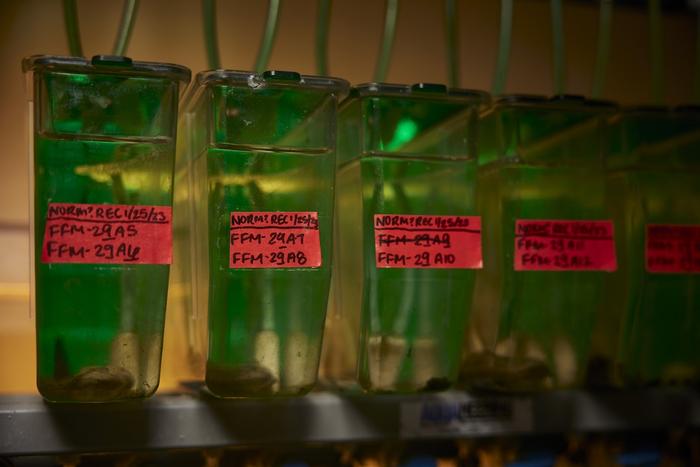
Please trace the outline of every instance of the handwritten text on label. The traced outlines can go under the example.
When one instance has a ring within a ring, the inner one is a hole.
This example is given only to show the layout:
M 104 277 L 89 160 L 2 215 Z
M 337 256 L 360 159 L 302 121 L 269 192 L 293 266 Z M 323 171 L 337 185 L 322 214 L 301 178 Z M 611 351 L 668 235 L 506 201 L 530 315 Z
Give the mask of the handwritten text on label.
M 700 225 L 673 225 L 651 224 L 646 226 L 646 243 L 645 248 L 646 270 L 651 273 L 700 273 Z
M 517 220 L 515 227 L 515 244 L 514 267 L 516 271 L 615 271 L 617 267 L 613 225 L 611 221 Z
M 170 264 L 172 256 L 171 208 L 165 206 L 113 205 L 93 204 L 49 203 L 48 208 L 41 257 L 43 263 L 130 264 Z
M 374 221 L 376 264 L 377 268 L 447 268 L 480 269 L 482 265 L 481 232 L 481 221 L 479 216 L 449 216 L 395 215 L 375 214 Z
M 322 263 L 318 218 L 318 212 L 232 212 L 230 219 L 230 268 L 313 268 L 320 267 Z

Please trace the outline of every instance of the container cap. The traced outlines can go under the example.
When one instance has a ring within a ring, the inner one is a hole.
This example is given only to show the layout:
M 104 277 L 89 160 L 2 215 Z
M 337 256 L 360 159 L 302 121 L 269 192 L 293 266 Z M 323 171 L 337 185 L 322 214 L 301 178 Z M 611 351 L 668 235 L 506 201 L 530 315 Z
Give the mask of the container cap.
M 700 105 L 694 104 L 690 105 L 681 105 L 674 108 L 674 111 L 685 114 L 700 114 Z
M 507 95 L 502 95 L 497 98 L 495 102 L 497 104 L 501 104 L 505 105 L 510 104 L 544 104 L 547 102 L 548 98 L 542 95 L 526 94 L 509 94 Z
M 626 106 L 622 108 L 625 113 L 666 113 L 673 111 L 671 107 L 658 105 L 635 105 L 633 106 Z
M 550 97 L 534 94 L 509 94 L 499 97 L 496 103 L 496 107 L 535 107 L 545 109 L 610 112 L 618 111 L 619 107 L 616 102 L 599 99 L 589 99 L 583 96 L 572 94 L 558 94 Z
M 581 105 L 587 107 L 606 109 L 618 109 L 619 107 L 616 102 L 609 100 L 587 98 L 581 95 L 563 94 L 555 95 L 549 98 L 550 103 L 554 104 L 575 105 Z
M 487 92 L 475 90 L 456 88 L 449 88 L 443 84 L 427 83 L 418 83 L 410 85 L 371 82 L 373 83 L 365 83 L 355 86 L 351 89 L 349 98 L 376 97 L 397 97 L 424 98 L 434 100 L 439 100 L 448 99 L 453 100 L 458 99 L 472 101 L 476 103 L 486 103 L 490 102 L 490 96 Z
M 618 104 L 612 101 L 596 99 L 589 99 L 581 95 L 563 94 L 548 97 L 540 95 L 521 94 L 501 95 L 496 101 L 496 105 L 501 106 L 530 106 L 535 105 L 539 107 L 558 109 L 597 109 L 603 111 L 613 111 L 619 108 Z
M 88 74 L 108 74 L 138 76 L 169 79 L 186 83 L 190 81 L 191 73 L 189 69 L 183 66 L 165 63 L 133 61 L 131 58 L 122 56 L 97 55 L 89 59 L 81 57 L 34 55 L 22 60 L 22 69 L 25 73 L 29 71 L 38 72 L 48 71 L 69 72 Z
M 259 74 L 245 71 L 227 70 L 220 69 L 201 72 L 197 74 L 193 83 L 193 87 L 221 84 L 233 86 L 248 87 L 254 89 L 283 88 L 318 89 L 344 96 L 348 93 L 349 84 L 346 80 L 338 78 L 321 76 L 303 75 L 296 72 L 275 70 L 269 70 Z
M 676 107 L 656 105 L 644 105 L 640 106 L 627 106 L 622 109 L 621 118 L 633 118 L 656 119 L 664 120 L 669 119 L 684 119 L 695 120 L 700 118 L 700 106 L 696 105 L 681 105 Z

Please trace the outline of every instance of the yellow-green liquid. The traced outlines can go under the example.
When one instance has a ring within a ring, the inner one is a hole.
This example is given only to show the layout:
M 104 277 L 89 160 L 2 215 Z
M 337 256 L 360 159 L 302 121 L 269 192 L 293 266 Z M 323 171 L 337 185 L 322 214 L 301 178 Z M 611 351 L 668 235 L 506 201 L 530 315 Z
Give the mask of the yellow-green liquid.
M 650 224 L 700 225 L 700 185 L 697 171 L 634 169 L 621 172 L 611 172 L 610 185 L 614 195 L 618 223 L 623 241 L 619 248 L 621 263 L 625 268 L 618 280 L 610 284 L 610 288 L 621 296 L 606 313 L 613 318 L 622 316 L 619 340 L 613 340 L 617 345 L 619 369 L 624 383 L 636 385 L 696 381 L 700 378 L 700 354 L 697 349 L 697 337 L 700 333 L 700 274 L 676 273 L 651 273 L 646 270 L 645 259 L 646 226 Z
M 481 167 L 478 176 L 478 195 L 483 224 L 484 268 L 477 273 L 473 319 L 469 329 L 462 377 L 467 384 L 502 390 L 525 390 L 556 386 L 569 387 L 579 384 L 585 372 L 595 317 L 603 299 L 602 287 L 612 274 L 598 271 L 514 271 L 515 225 L 518 219 L 555 220 L 605 220 L 611 218 L 606 209 L 604 172 L 600 169 L 533 166 L 514 161 L 500 160 Z
M 223 145 L 203 152 L 195 163 L 195 177 L 198 181 L 200 212 L 206 219 L 203 223 L 208 239 L 208 297 L 209 347 L 206 374 L 207 387 L 216 395 L 230 397 L 301 394 L 308 391 L 315 384 L 330 280 L 333 202 L 334 154 L 330 151 L 282 151 L 243 146 Z M 319 268 L 288 268 L 242 269 L 229 267 L 230 217 L 232 212 L 258 212 L 317 212 L 320 232 L 322 264 Z
M 454 382 L 457 373 L 464 326 L 469 313 L 474 270 L 450 269 L 376 268 L 375 261 L 374 214 L 475 215 L 473 191 L 474 162 L 463 159 L 436 158 L 374 153 L 342 165 L 338 172 L 337 215 L 340 240 L 338 258 L 339 287 L 336 293 L 346 331 L 338 333 L 349 340 L 343 347 L 356 354 L 358 359 L 357 370 L 360 384 L 368 391 L 410 391 L 445 388 Z
M 169 265 L 113 264 L 47 264 L 40 262 L 48 203 L 72 203 L 150 205 L 171 205 L 173 142 L 166 138 L 137 140 L 125 138 L 90 139 L 81 137 L 40 134 L 35 137 L 35 292 L 38 366 L 38 387 L 44 397 L 56 401 L 97 401 L 144 397 L 153 393 L 158 386 L 164 318 L 169 270 Z

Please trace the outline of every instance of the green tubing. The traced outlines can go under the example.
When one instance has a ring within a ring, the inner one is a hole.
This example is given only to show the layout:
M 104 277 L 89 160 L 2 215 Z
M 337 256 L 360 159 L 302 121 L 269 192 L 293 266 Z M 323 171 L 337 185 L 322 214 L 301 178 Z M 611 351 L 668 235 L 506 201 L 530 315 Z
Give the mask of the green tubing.
M 609 56 L 611 29 L 611 24 L 613 0 L 600 0 L 599 28 L 598 33 L 597 53 L 592 92 L 592 97 L 597 98 L 601 97 L 604 86 Z
M 63 0 L 64 21 L 66 30 L 70 54 L 73 56 L 83 56 L 82 46 L 81 43 L 78 18 L 76 0 Z
M 318 75 L 328 75 L 328 66 L 327 62 L 328 54 L 328 38 L 330 23 L 330 16 L 332 4 L 332 0 L 319 0 L 318 3 L 317 26 L 316 35 L 316 46 L 315 50 L 317 71 Z
M 696 38 L 696 51 L 694 76 L 693 91 L 693 99 L 695 103 L 700 103 L 700 8 L 698 8 L 697 15 Z
M 139 4 L 139 0 L 125 0 L 121 19 L 112 53 L 115 55 L 124 55 L 127 49 Z M 73 56 L 83 56 L 76 0 L 63 0 L 64 22 L 68 40 L 70 54 Z
M 113 55 L 124 55 L 126 52 L 135 21 L 136 14 L 139 4 L 139 0 L 125 0 L 120 24 L 117 36 L 113 50 Z
M 513 0 L 501 0 L 501 15 L 499 47 L 497 61 L 496 70 L 492 86 L 492 92 L 495 96 L 503 93 L 507 77 L 509 63 L 511 43 L 512 30 Z
M 456 0 L 445 0 L 446 40 L 447 38 L 448 68 L 448 77 L 450 86 L 454 87 L 459 85 L 459 62 L 458 39 L 457 10 Z
M 216 4 L 215 0 L 202 0 L 204 25 L 205 43 L 206 48 L 208 65 L 210 69 L 217 69 L 221 68 L 218 44 L 216 21 Z
M 398 0 L 386 0 L 386 8 L 385 21 L 381 48 L 375 71 L 374 80 L 376 82 L 381 82 L 385 80 L 388 70 L 395 34 L 395 29 L 398 13 Z
M 662 38 L 661 15 L 661 4 L 660 0 L 649 0 L 649 17 L 650 39 L 651 85 L 651 95 L 653 103 L 659 105 L 663 104 L 663 49 Z
M 268 9 L 268 16 L 263 37 L 255 64 L 255 70 L 259 73 L 265 71 L 269 61 L 276 34 L 281 0 L 269 0 Z
M 553 42 L 553 54 L 554 94 L 565 94 L 565 88 L 564 39 L 562 19 L 562 0 L 551 0 L 551 11 Z

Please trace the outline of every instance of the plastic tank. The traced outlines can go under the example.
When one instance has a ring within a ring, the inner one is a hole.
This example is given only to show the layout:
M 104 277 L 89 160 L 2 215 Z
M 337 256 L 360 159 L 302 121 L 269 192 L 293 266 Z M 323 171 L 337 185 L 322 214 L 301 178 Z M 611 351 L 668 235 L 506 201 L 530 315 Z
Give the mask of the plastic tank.
M 648 107 L 627 109 L 612 120 L 611 154 L 608 185 L 619 237 L 618 251 L 621 271 L 609 285 L 609 299 L 605 312 L 601 314 L 595 342 L 596 355 L 592 367 L 592 378 L 600 385 L 683 384 L 697 382 L 700 377 L 700 353 L 696 350 L 700 334 L 700 190 L 700 161 L 697 156 L 700 149 L 700 108 L 683 108 L 675 109 Z
M 335 355 L 339 367 L 329 370 L 343 385 L 356 378 L 364 389 L 371 392 L 405 392 L 445 389 L 456 380 L 464 326 L 469 313 L 475 270 L 481 267 L 481 227 L 475 200 L 476 155 L 474 138 L 477 109 L 489 99 L 487 93 L 447 88 L 441 85 L 423 84 L 413 85 L 369 84 L 356 87 L 342 106 L 339 117 L 339 161 L 337 175 L 337 245 L 335 311 L 328 319 L 335 341 L 329 343 L 329 355 Z
M 181 83 L 189 81 L 189 69 L 174 65 L 131 61 L 128 57 L 95 57 L 91 60 L 69 57 L 34 56 L 23 60 L 23 70 L 33 76 L 30 108 L 33 137 L 32 193 L 33 269 L 33 303 L 36 311 L 38 389 L 47 400 L 68 402 L 79 401 L 96 402 L 148 397 L 158 386 L 171 248 L 171 209 L 177 108 Z
M 579 386 L 585 373 L 595 317 L 604 300 L 603 287 L 617 269 L 612 215 L 606 202 L 605 165 L 608 131 L 607 118 L 617 110 L 613 104 L 567 96 L 548 99 L 532 96 L 503 97 L 479 117 L 478 206 L 483 217 L 484 268 L 477 272 L 472 318 L 467 333 L 461 378 L 465 384 L 499 390 L 527 390 Z
M 182 265 L 181 283 L 186 285 L 185 306 L 189 311 L 189 337 L 193 362 L 206 357 L 205 377 L 208 390 L 220 397 L 292 395 L 307 393 L 316 382 L 323 328 L 329 292 L 332 258 L 336 117 L 338 100 L 347 92 L 347 83 L 341 79 L 300 75 L 296 73 L 270 71 L 260 74 L 220 70 L 200 73 L 188 93 L 180 120 L 181 136 L 176 173 L 176 224 L 184 227 L 177 230 L 178 260 Z

